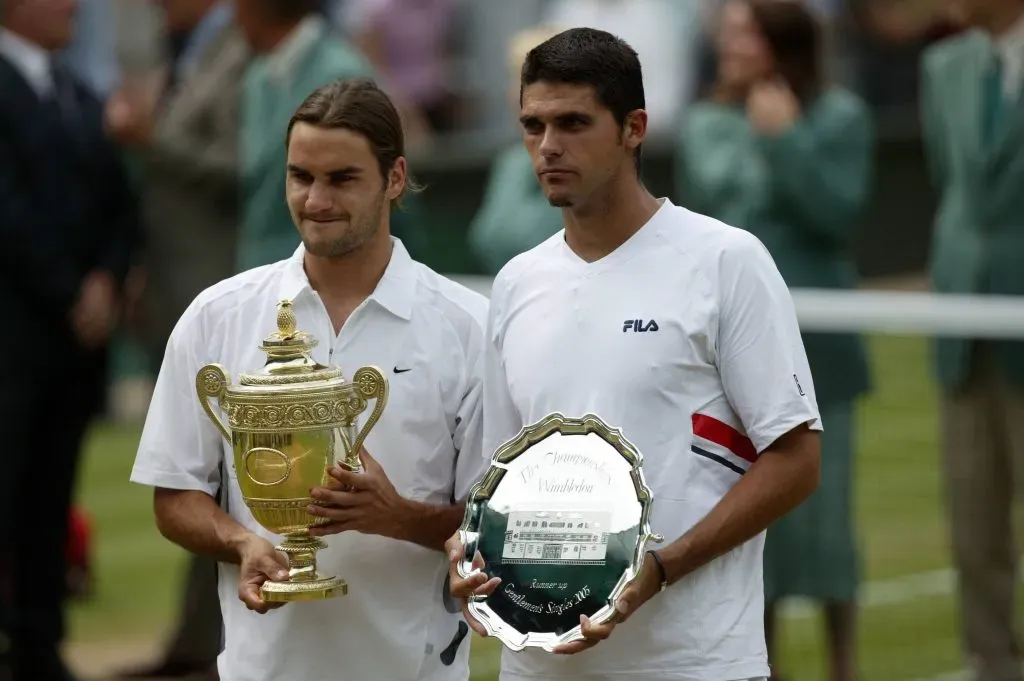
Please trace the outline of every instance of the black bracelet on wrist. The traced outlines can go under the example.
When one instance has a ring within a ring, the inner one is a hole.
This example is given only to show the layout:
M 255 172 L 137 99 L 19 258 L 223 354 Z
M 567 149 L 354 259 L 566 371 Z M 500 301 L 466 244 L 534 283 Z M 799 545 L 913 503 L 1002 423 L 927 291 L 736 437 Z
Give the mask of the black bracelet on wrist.
M 657 567 L 660 579 L 660 591 L 664 591 L 668 585 L 666 572 L 661 557 L 653 550 L 648 550 L 646 554 L 653 559 Z

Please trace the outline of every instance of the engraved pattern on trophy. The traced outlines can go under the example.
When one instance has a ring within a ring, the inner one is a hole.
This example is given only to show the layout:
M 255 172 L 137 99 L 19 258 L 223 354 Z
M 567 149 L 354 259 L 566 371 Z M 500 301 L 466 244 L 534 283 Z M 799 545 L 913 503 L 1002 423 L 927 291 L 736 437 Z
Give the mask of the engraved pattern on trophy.
M 490 469 L 471 491 L 460 533 L 466 556 L 457 568 L 463 577 L 473 572 L 472 558 L 478 551 L 484 558 L 486 574 L 503 579 L 498 591 L 469 602 L 470 613 L 494 636 L 513 651 L 535 646 L 547 650 L 580 638 L 579 618 L 582 613 L 598 624 L 614 616 L 614 602 L 641 570 L 648 542 L 661 542 L 664 538 L 652 532 L 649 524 L 652 496 L 643 476 L 641 453 L 619 432 L 591 413 L 576 419 L 554 413 L 523 429 L 495 452 Z
M 260 372 L 240 375 L 238 384 L 233 386 L 224 367 L 210 363 L 197 372 L 196 389 L 205 412 L 232 446 L 240 492 L 254 519 L 268 531 L 284 538 L 276 548 L 286 554 L 290 563 L 288 581 L 266 581 L 260 592 L 266 602 L 317 600 L 347 594 L 348 585 L 341 577 L 320 575 L 315 554 L 327 544 L 309 533 L 311 527 L 328 522 L 306 512 L 312 501 L 308 490 L 326 483 L 330 466 L 340 464 L 361 469 L 357 450 L 383 413 L 389 389 L 384 374 L 374 367 L 360 367 L 352 383 L 345 380 L 342 368 L 318 364 L 310 354 L 318 341 L 300 329 L 290 300 L 278 303 L 277 329 L 260 345 L 268 360 Z M 356 435 L 357 421 L 373 399 L 375 407 Z M 213 408 L 213 399 L 227 416 L 227 425 Z
M 290 429 L 316 429 L 335 422 L 355 419 L 364 412 L 367 406 L 367 401 L 356 395 L 343 396 L 333 399 L 329 392 L 323 394 L 324 399 L 312 402 L 319 396 L 313 392 L 293 397 L 277 398 L 273 404 L 258 404 L 256 395 L 247 403 L 229 403 L 227 407 L 229 424 L 232 429 L 240 428 L 255 432 L 259 431 L 276 432 L 283 428 Z M 258 383 L 258 385 L 275 385 L 268 383 Z

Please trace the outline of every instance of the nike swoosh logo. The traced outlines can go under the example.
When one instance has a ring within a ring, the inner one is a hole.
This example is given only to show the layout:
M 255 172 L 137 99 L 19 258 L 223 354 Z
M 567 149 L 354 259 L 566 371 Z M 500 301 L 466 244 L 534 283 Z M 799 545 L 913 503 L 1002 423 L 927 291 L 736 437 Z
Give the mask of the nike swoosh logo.
M 399 369 L 396 365 L 393 370 L 395 374 L 399 374 L 411 371 L 411 368 Z

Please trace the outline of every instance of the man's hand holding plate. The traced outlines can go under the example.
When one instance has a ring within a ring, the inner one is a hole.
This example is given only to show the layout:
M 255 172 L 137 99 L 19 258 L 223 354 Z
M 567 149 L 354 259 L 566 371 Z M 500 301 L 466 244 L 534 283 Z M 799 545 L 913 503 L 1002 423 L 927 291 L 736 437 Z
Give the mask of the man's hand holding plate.
M 654 559 L 646 558 L 636 578 L 623 592 L 615 603 L 615 610 L 611 617 L 601 624 L 593 624 L 584 614 L 580 617 L 582 639 L 555 647 L 552 652 L 556 654 L 573 654 L 589 649 L 610 636 L 617 624 L 624 622 L 640 607 L 661 590 L 661 576 Z
M 464 578 L 459 575 L 458 566 L 464 559 L 464 547 L 457 532 L 445 543 L 445 549 L 450 559 L 449 574 L 450 594 L 462 602 L 462 612 L 467 623 L 479 636 L 487 636 L 487 632 L 481 623 L 471 616 L 468 609 L 468 602 L 471 597 L 485 597 L 491 594 L 502 581 L 497 577 L 489 578 L 483 571 L 484 561 L 479 551 L 475 554 L 472 566 L 474 571 L 468 576 Z

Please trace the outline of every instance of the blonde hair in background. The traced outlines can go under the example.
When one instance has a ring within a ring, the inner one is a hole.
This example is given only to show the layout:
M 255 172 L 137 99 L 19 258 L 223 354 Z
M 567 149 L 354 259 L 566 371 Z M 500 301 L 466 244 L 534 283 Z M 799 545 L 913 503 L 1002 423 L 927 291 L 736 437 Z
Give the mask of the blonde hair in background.
M 548 25 L 540 25 L 521 31 L 514 35 L 509 44 L 508 56 L 508 64 L 511 80 L 519 82 L 522 66 L 529 51 L 561 32 L 558 28 Z

